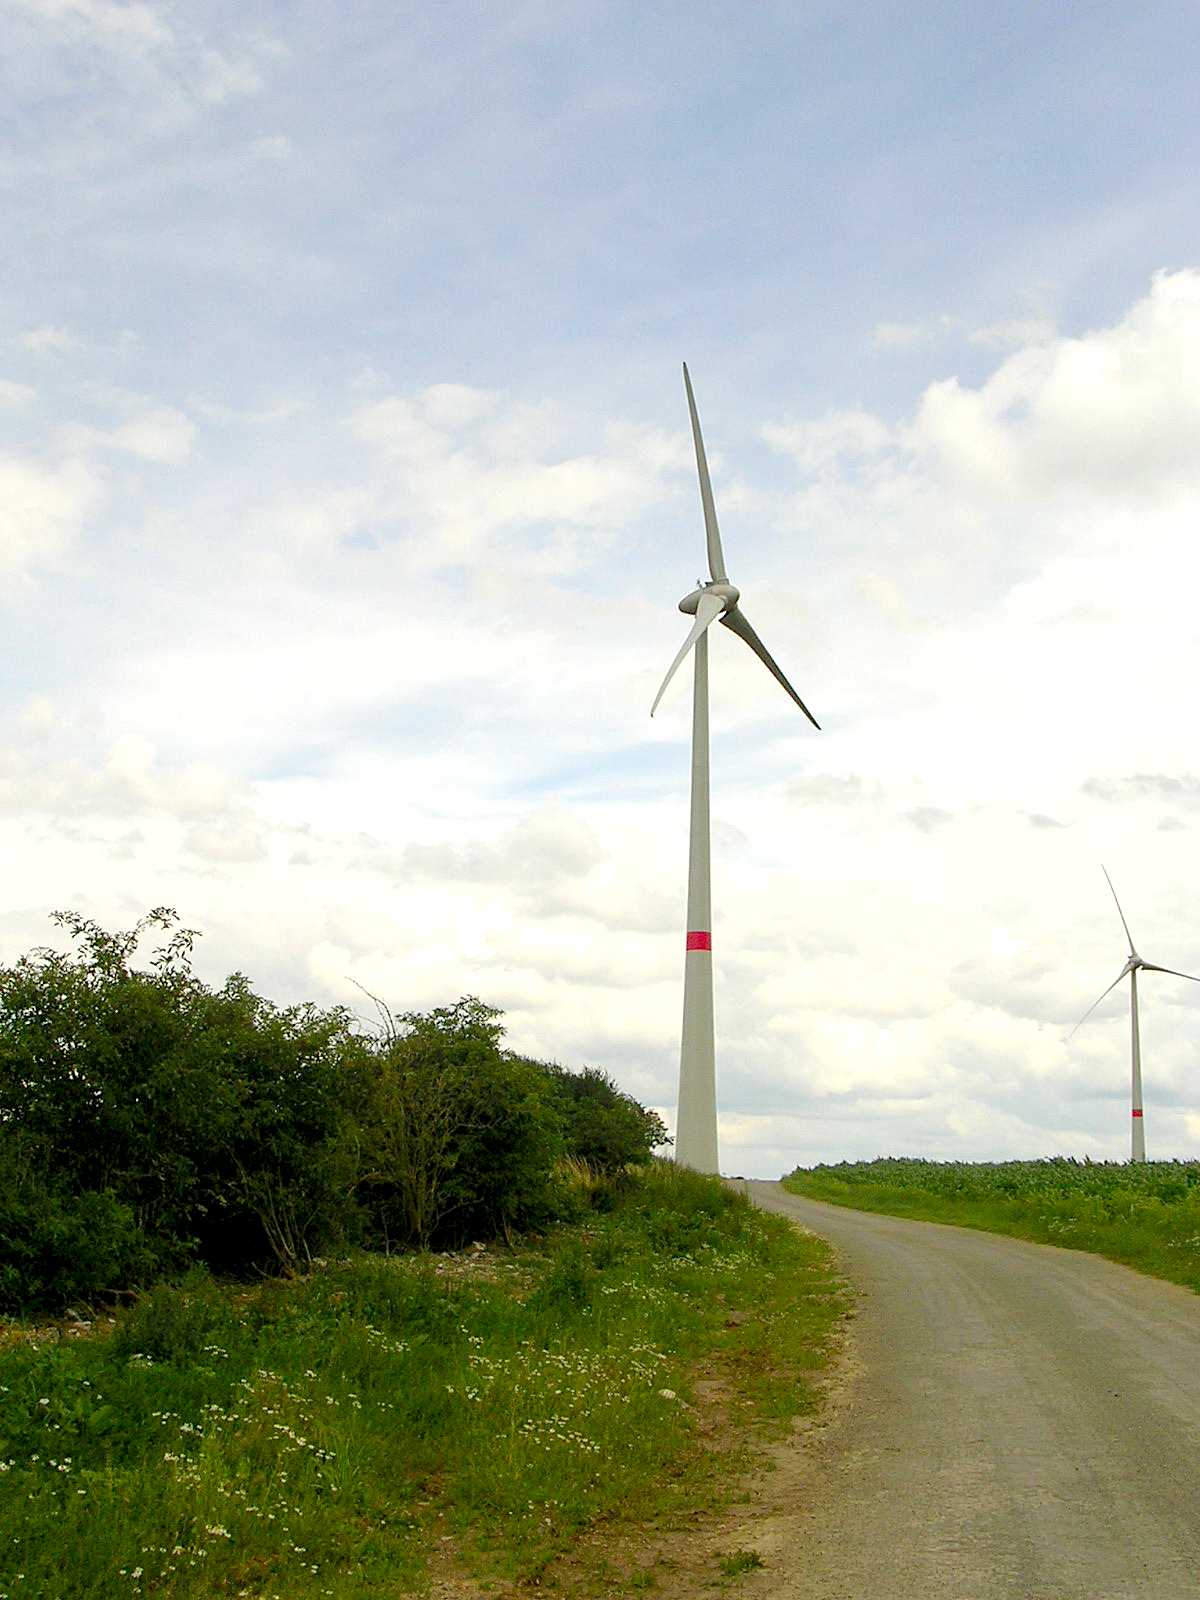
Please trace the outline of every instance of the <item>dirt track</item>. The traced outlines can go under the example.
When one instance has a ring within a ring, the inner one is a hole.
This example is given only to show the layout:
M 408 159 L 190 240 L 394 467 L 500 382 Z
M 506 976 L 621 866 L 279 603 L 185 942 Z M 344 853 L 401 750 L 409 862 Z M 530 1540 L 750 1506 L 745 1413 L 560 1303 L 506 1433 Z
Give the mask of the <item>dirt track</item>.
M 1200 1600 L 1200 1296 L 1091 1256 L 960 1229 L 865 1214 L 798 1199 L 770 1182 L 745 1185 L 757 1204 L 793 1217 L 834 1244 L 861 1299 L 849 1342 L 845 1389 L 827 1427 L 801 1449 L 790 1447 L 766 1513 L 741 1530 L 768 1564 L 739 1582 L 739 1596 L 801 1600 Z

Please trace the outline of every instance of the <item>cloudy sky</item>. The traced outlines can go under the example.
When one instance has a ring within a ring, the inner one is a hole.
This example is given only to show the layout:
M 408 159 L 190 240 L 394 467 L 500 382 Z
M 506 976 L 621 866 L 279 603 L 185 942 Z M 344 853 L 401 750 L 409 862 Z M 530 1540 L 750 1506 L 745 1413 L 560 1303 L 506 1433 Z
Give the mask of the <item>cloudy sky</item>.
M 1120 970 L 1127 948 L 1099 863 L 1108 865 L 1145 958 L 1200 973 L 1200 757 L 1196 679 L 1200 517 L 1200 154 L 1195 0 L 1073 6 L 592 0 L 290 0 L 0 0 L 0 187 L 4 269 L 0 277 L 0 962 L 53 939 L 52 910 L 71 907 L 119 929 L 164 902 L 201 931 L 197 967 L 210 982 L 241 969 L 271 998 L 366 1006 L 356 982 L 404 1011 L 475 993 L 505 1011 L 511 1046 L 572 1065 L 597 1064 L 673 1120 L 681 990 L 690 693 L 682 673 L 652 723 L 649 703 L 688 625 L 675 606 L 702 571 L 704 540 L 679 362 L 689 360 L 704 424 L 729 567 L 753 622 L 823 726 L 816 734 L 746 649 L 721 629 L 713 642 L 714 932 L 723 1168 L 772 1177 L 800 1162 L 900 1153 L 972 1158 L 1128 1151 L 1128 1021 L 1119 990 L 1068 1044 L 1069 1027 Z M 1200 1157 L 1200 984 L 1148 974 L 1142 1013 L 1149 1153 Z

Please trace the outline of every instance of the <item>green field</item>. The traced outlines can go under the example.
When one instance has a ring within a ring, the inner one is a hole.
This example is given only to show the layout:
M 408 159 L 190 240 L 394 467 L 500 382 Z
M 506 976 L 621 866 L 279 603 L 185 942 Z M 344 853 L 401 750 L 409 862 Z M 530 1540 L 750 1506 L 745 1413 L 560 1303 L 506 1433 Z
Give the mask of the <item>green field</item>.
M 0 1598 L 13 1600 L 107 1600 L 113 1596 L 374 1597 L 412 1592 L 443 1571 L 532 1581 L 599 1522 L 609 1531 L 694 1510 L 729 1493 L 747 1427 L 773 1426 L 815 1405 L 813 1378 L 843 1303 L 825 1244 L 756 1209 L 721 1183 L 660 1164 L 592 1197 L 602 1208 L 532 1244 L 431 1255 L 363 1255 L 320 1263 L 302 1277 L 224 1284 L 202 1275 L 148 1292 L 110 1326 L 0 1324 Z M 703 1438 L 696 1377 L 722 1385 L 730 1449 Z
M 797 1194 L 863 1210 L 967 1226 L 1100 1254 L 1200 1292 L 1200 1162 L 1095 1163 L 1064 1158 L 994 1163 L 932 1162 L 907 1157 L 798 1169 L 783 1179 L 784 1187 Z

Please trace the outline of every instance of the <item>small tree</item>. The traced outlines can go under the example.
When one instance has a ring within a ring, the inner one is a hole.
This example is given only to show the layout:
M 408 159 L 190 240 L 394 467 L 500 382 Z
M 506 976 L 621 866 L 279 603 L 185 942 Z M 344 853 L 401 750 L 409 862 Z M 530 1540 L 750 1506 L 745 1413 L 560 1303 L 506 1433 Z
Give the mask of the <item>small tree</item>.
M 374 1059 L 364 1135 L 364 1168 L 358 1181 L 364 1188 L 385 1248 L 395 1241 L 415 1244 L 421 1250 L 427 1249 L 452 1203 L 446 1186 L 457 1157 L 457 1142 L 471 1111 L 462 1087 L 460 1067 L 423 1052 L 409 1013 L 405 1031 L 398 1027 L 388 1007 L 376 999 L 382 1022 L 382 1038 Z
M 567 1153 L 584 1161 L 596 1171 L 610 1175 L 630 1165 L 643 1165 L 649 1161 L 654 1150 L 671 1142 L 661 1117 L 620 1089 L 610 1075 L 596 1067 L 573 1072 L 553 1063 L 542 1067 L 552 1081 L 560 1103 Z
M 501 1048 L 500 1012 L 469 995 L 447 1007 L 403 1014 L 397 1019 L 377 1001 L 383 1023 L 364 1145 L 363 1184 L 377 1235 L 427 1248 L 435 1240 L 453 1241 L 482 1234 L 508 1234 L 514 1228 L 545 1220 L 553 1208 L 552 1170 L 562 1147 L 560 1122 L 544 1078 L 528 1063 L 509 1056 Z

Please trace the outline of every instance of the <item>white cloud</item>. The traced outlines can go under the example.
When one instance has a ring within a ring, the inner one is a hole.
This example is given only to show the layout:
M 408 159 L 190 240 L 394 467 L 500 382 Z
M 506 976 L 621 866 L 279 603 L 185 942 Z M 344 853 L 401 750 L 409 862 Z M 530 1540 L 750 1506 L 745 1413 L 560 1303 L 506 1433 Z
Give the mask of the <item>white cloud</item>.
M 45 325 L 27 331 L 18 337 L 20 345 L 36 355 L 57 354 L 70 354 L 79 348 L 79 342 L 75 335 L 63 326 Z
M 30 386 L 8 380 L 0 379 L 0 406 L 15 409 L 30 404 L 36 395 L 36 391 Z
M 221 817 L 243 805 L 240 790 L 220 768 L 204 760 L 175 764 L 160 761 L 153 742 L 139 733 L 118 736 L 99 759 L 47 751 L 39 747 L 57 732 L 78 738 L 78 730 L 47 695 L 33 695 L 20 716 L 20 726 L 27 741 L 38 747 L 25 750 L 11 743 L 0 754 L 0 811 L 63 818 L 85 816 L 127 816 L 132 813 L 160 814 L 179 819 Z
M 549 886 L 585 873 L 602 859 L 602 853 L 588 824 L 558 806 L 523 820 L 495 842 L 410 844 L 390 864 L 399 876 L 445 883 L 462 880 L 477 883 L 503 883 L 519 895 L 535 895 Z
M 969 336 L 970 342 L 991 349 L 1007 351 L 1046 343 L 1055 337 L 1057 331 L 1054 319 L 1047 313 L 1034 310 L 1025 315 L 1020 315 L 976 329 Z
M 952 813 L 935 806 L 921 806 L 903 814 L 903 819 L 922 832 L 931 833 L 943 827 L 954 820 Z
M 1081 785 L 1081 792 L 1090 798 L 1110 802 L 1129 802 L 1149 798 L 1191 808 L 1200 805 L 1200 779 L 1192 774 L 1138 773 L 1118 778 L 1088 779 Z
M 174 36 L 159 8 L 136 0 L 9 0 L 16 8 L 69 34 L 83 35 L 115 49 L 141 52 L 171 43 Z
M 873 331 L 873 341 L 877 347 L 884 349 L 909 349 L 925 343 L 929 335 L 928 325 L 917 323 L 884 322 L 876 325 Z
M 140 734 L 127 734 L 118 738 L 110 748 L 103 768 L 102 785 L 106 782 L 110 795 L 125 803 L 152 810 L 163 810 L 177 816 L 207 815 L 224 811 L 232 803 L 229 777 L 211 762 L 193 762 L 180 766 L 165 766 L 159 763 L 155 747 L 151 740 Z
M 96 505 L 99 493 L 97 481 L 87 466 L 79 461 L 67 461 L 53 468 L 31 460 L 0 456 L 0 572 L 12 578 L 38 567 L 52 565 L 60 558 L 79 531 L 86 515 Z
M 821 773 L 798 779 L 787 785 L 787 795 L 807 805 L 858 805 L 873 799 L 878 800 L 880 793 L 878 784 L 868 784 L 857 774 Z
M 23 152 L 24 175 L 34 183 L 55 182 L 57 192 L 64 192 L 64 174 L 104 172 L 115 158 L 125 164 L 147 137 L 155 141 L 203 116 L 217 114 L 234 98 L 260 94 L 266 86 L 265 67 L 282 52 L 276 42 L 256 26 L 207 28 L 199 9 L 135 0 L 8 0 L 8 9 L 23 20 L 10 52 L 21 74 L 53 105 L 54 115 L 36 149 Z
M 84 384 L 74 390 L 74 403 L 82 410 L 103 415 L 103 423 L 75 421 L 59 429 L 59 438 L 75 453 L 115 451 L 142 461 L 159 464 L 178 464 L 187 459 L 196 436 L 196 426 L 190 417 L 176 406 L 156 402 L 147 396 L 112 386 Z
M 1029 819 L 1031 826 L 1040 829 L 1062 829 L 1070 825 L 1060 821 L 1053 817 L 1043 813 L 1030 812 Z
M 60 715 L 52 700 L 46 695 L 36 694 L 29 699 L 20 714 L 20 724 L 23 729 L 35 737 L 44 737 L 54 730 L 60 723 Z
M 892 431 L 878 418 L 860 409 L 833 413 L 815 422 L 769 426 L 763 430 L 763 436 L 773 447 L 792 456 L 803 473 L 815 476 L 833 469 L 844 470 L 846 463 L 873 456 L 893 443 Z
M 176 464 L 185 460 L 190 452 L 196 431 L 195 426 L 187 416 L 176 408 L 164 406 L 142 412 L 113 430 L 108 439 L 113 446 L 146 461 L 167 464 Z
M 937 317 L 917 322 L 880 322 L 872 330 L 872 343 L 881 350 L 914 351 L 941 345 L 959 336 L 962 330 L 961 320 L 955 316 L 944 313 Z
M 375 448 L 384 471 L 380 479 L 381 501 L 391 519 L 422 530 L 412 552 L 419 561 L 464 559 L 504 529 L 549 525 L 550 532 L 523 570 L 549 572 L 570 570 L 584 551 L 591 557 L 615 537 L 615 530 L 670 493 L 668 474 L 686 461 L 682 443 L 650 429 L 609 427 L 601 451 L 573 452 L 565 441 L 565 420 L 548 407 L 513 404 L 499 395 L 462 385 L 438 384 L 411 396 L 390 396 L 360 407 L 351 421 L 354 433 Z M 585 547 L 579 544 L 579 529 L 591 535 Z
M 262 830 L 246 819 L 230 819 L 217 824 L 198 825 L 189 830 L 183 841 L 182 850 L 209 861 L 224 864 L 247 864 L 264 860 L 267 853 Z
M 872 329 L 872 342 L 878 349 L 896 351 L 921 351 L 962 341 L 991 350 L 1012 351 L 1046 343 L 1056 335 L 1056 323 L 1040 291 L 1024 295 L 1021 309 L 985 325 L 972 328 L 959 316 L 946 313 L 923 321 L 907 322 L 881 322 Z
M 1158 274 L 1148 295 L 1115 327 L 1040 344 L 1010 356 L 979 389 L 967 389 L 951 378 L 928 389 L 910 434 L 910 447 L 923 459 L 934 464 L 960 489 L 1010 497 L 1046 496 L 1062 492 L 1144 501 L 1175 485 L 1200 481 L 1200 454 L 1194 446 L 1200 421 L 1200 271 Z
M 207 47 L 200 52 L 199 93 L 204 101 L 219 105 L 234 96 L 256 94 L 263 86 L 263 78 L 257 62 L 248 54 L 232 55 L 222 50 Z

